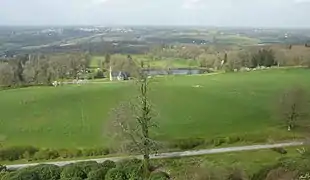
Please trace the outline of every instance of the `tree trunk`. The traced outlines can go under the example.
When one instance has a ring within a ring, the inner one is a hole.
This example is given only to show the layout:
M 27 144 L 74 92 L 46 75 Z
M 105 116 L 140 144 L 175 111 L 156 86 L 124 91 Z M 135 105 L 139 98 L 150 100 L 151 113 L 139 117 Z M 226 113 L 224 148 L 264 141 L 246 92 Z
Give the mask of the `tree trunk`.
M 109 73 L 110 82 L 111 81 L 113 81 L 112 72 L 112 66 L 110 66 Z
M 146 75 L 143 74 L 141 87 L 142 103 L 142 120 L 141 127 L 142 125 L 143 143 L 143 148 L 144 156 L 143 154 L 144 160 L 143 158 L 144 178 L 146 179 L 149 177 L 150 173 L 149 171 L 150 167 L 150 153 L 149 126 L 149 119 L 148 115 L 149 111 L 147 96 L 147 79 Z
M 150 148 L 149 137 L 148 122 L 148 118 L 146 113 L 147 107 L 147 101 L 145 97 L 143 99 L 143 118 L 142 131 L 144 140 L 143 145 L 144 151 L 143 149 L 144 155 L 143 154 L 144 160 L 144 164 L 143 162 L 144 168 L 144 177 L 147 178 L 149 177 L 150 171 L 149 173 L 150 165 Z
M 143 164 L 144 178 L 147 179 L 149 178 L 150 172 L 150 157 L 148 153 L 144 153 L 146 154 L 142 157 L 144 158 L 143 160 Z

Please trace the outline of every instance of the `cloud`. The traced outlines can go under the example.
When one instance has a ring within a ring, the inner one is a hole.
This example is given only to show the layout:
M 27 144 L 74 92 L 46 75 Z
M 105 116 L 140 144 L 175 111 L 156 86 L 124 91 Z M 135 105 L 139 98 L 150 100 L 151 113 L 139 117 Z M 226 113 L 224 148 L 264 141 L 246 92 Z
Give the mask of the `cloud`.
M 182 6 L 183 9 L 188 9 L 201 10 L 201 9 L 205 10 L 207 9 L 211 11 L 214 10 L 221 10 L 234 7 L 239 6 L 247 3 L 242 3 L 243 0 L 216 0 L 218 1 L 210 0 L 184 0 Z
M 302 3 L 310 3 L 310 0 L 294 0 L 294 3 L 299 3 L 297 4 Z
M 55 25 L 88 24 L 118 24 L 122 25 L 126 24 L 135 25 L 198 25 L 233 26 L 288 26 L 292 27 L 301 26 L 310 26 L 305 21 L 305 17 L 310 17 L 310 0 L 0 0 L 0 24 L 7 25 Z
M 100 4 L 105 3 L 111 0 L 91 0 L 91 3 L 94 4 Z
M 185 0 L 182 5 L 182 8 L 187 9 L 201 9 L 205 7 L 204 1 L 202 0 Z

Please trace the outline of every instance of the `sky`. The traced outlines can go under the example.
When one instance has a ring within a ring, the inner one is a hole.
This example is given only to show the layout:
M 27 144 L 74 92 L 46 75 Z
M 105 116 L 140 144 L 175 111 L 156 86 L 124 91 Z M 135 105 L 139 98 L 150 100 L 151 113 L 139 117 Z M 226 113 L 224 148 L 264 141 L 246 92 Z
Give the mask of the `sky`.
M 0 0 L 0 25 L 92 25 L 101 25 L 105 26 L 114 25 L 157 25 L 172 26 L 176 25 L 205 26 L 254 27 L 310 27 L 310 0 Z

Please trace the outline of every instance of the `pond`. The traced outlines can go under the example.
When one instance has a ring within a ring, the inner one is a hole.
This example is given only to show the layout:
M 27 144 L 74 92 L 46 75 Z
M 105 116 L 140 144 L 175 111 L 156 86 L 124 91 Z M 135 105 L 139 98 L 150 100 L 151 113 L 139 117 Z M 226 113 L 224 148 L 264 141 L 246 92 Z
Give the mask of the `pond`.
M 160 75 L 181 75 L 198 74 L 203 74 L 204 72 L 204 70 L 198 69 L 175 69 L 165 70 L 157 69 L 154 69 L 150 70 L 145 70 L 146 73 L 151 76 Z

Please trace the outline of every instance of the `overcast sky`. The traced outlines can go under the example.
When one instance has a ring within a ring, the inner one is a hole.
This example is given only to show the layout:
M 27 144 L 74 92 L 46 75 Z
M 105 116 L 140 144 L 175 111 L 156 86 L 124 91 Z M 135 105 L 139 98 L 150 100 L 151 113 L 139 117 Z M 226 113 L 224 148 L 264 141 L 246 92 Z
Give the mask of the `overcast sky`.
M 191 25 L 214 26 L 245 26 L 268 27 L 310 27 L 310 0 L 0 0 L 0 25 Z

